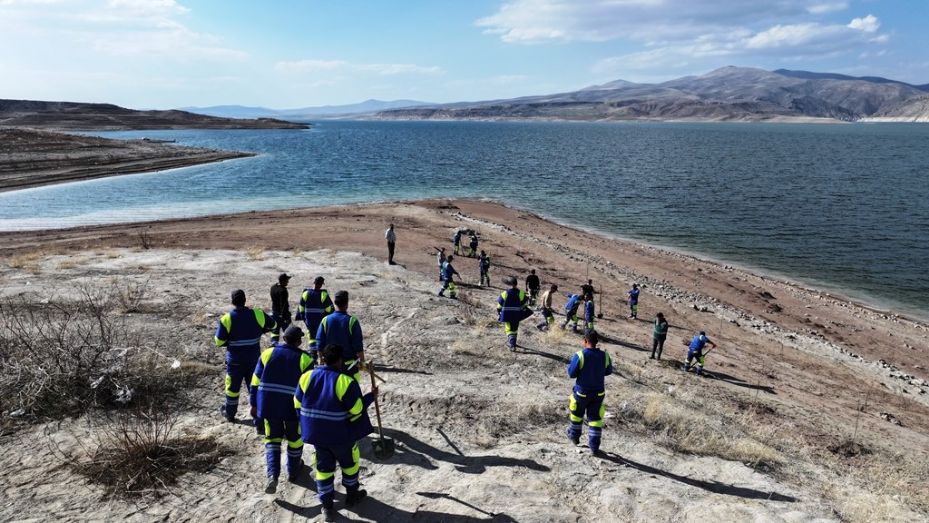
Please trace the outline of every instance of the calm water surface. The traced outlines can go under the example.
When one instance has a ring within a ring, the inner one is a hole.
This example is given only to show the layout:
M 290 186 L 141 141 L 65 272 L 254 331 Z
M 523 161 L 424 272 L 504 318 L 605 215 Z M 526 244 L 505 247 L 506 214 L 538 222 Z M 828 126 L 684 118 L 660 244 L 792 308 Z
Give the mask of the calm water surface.
M 100 133 L 110 137 L 144 137 L 176 139 L 180 144 L 260 152 L 260 157 L 165 172 L 105 179 L 0 194 L 0 230 L 60 227 L 253 210 L 428 197 L 491 197 L 581 226 L 686 250 L 801 280 L 926 317 L 929 303 L 929 125 L 635 124 L 437 122 L 321 122 L 309 131 L 160 131 Z

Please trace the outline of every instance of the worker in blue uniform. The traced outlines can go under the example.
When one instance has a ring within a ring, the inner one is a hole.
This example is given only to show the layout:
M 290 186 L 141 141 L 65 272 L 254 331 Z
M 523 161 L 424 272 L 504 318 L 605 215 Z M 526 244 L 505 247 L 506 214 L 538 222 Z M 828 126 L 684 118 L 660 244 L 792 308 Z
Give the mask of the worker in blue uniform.
M 491 265 L 491 261 L 489 256 L 482 250 L 480 254 L 479 265 L 480 286 L 490 285 L 489 270 Z
M 564 308 L 565 316 L 565 320 L 561 327 L 563 329 L 567 328 L 568 323 L 573 321 L 573 329 L 576 333 L 578 326 L 578 318 L 577 313 L 581 303 L 582 295 L 574 294 L 567 294 L 568 299 Z
M 594 299 L 592 294 L 587 294 L 584 298 L 584 308 L 585 330 L 594 330 L 595 308 L 595 304 Z
M 334 307 L 328 291 L 322 287 L 326 280 L 321 276 L 317 276 L 314 280 L 314 285 L 312 289 L 308 288 L 304 290 L 301 296 L 298 307 L 297 318 L 303 321 L 307 328 L 308 342 L 308 350 L 315 359 L 318 348 L 316 337 L 315 337 L 322 319 L 334 311 Z
M 288 480 L 295 483 L 303 468 L 302 453 L 304 444 L 299 431 L 299 416 L 293 405 L 293 397 L 300 378 L 307 370 L 312 369 L 314 361 L 310 354 L 299 349 L 305 333 L 298 327 L 291 325 L 283 332 L 283 342 L 262 352 L 253 374 L 251 383 L 253 390 L 257 390 L 257 414 L 264 424 L 264 440 L 266 451 L 266 469 L 268 481 L 265 492 L 271 494 L 276 491 L 281 467 L 281 452 L 283 441 L 287 441 L 287 466 Z
M 701 331 L 693 337 L 688 347 L 688 352 L 687 357 L 681 368 L 685 371 L 690 371 L 693 362 L 696 375 L 702 375 L 705 364 L 705 359 L 706 353 L 702 352 L 706 345 L 711 345 L 714 349 L 717 345 L 707 337 L 705 331 Z
M 276 326 L 274 318 L 259 308 L 252 309 L 245 306 L 246 298 L 244 291 L 238 289 L 232 292 L 231 299 L 234 309 L 220 317 L 214 336 L 214 342 L 217 347 L 226 347 L 225 403 L 221 408 L 222 415 L 230 422 L 234 422 L 239 403 L 241 385 L 244 380 L 249 391 L 251 406 L 251 414 L 254 419 L 260 435 L 264 433 L 263 426 L 257 416 L 254 392 L 251 388 L 252 375 L 260 355 L 260 343 L 262 335 L 273 330 Z
M 569 401 L 570 421 L 567 431 L 567 436 L 575 445 L 579 444 L 582 428 L 582 423 L 586 417 L 588 427 L 588 446 L 592 453 L 598 454 L 601 442 L 604 424 L 603 419 L 605 411 L 604 401 L 605 393 L 605 377 L 613 372 L 612 362 L 609 354 L 597 348 L 599 337 L 596 331 L 589 330 L 585 333 L 583 350 L 573 355 L 567 370 L 568 376 L 576 379 Z
M 442 268 L 442 275 L 441 280 L 444 284 L 438 293 L 438 297 L 444 297 L 444 293 L 447 289 L 449 292 L 449 298 L 457 299 L 457 287 L 454 281 L 454 276 L 456 275 L 461 276 L 455 269 L 452 264 L 454 257 L 450 254 L 447 258 L 445 263 Z
M 342 346 L 329 344 L 319 352 L 324 365 L 301 376 L 293 398 L 294 407 L 299 409 L 303 442 L 314 445 L 317 491 L 326 521 L 334 521 L 337 516 L 334 504 L 336 464 L 342 469 L 342 484 L 347 492 L 345 503 L 349 507 L 359 503 L 368 493 L 361 489 L 359 481 L 360 453 L 357 442 L 374 431 L 367 414 L 367 409 L 377 395 L 377 389 L 373 387 L 370 393 L 362 395 L 360 385 L 345 372 Z
M 507 337 L 507 345 L 510 351 L 515 352 L 517 345 L 518 330 L 520 322 L 533 314 L 533 312 L 528 305 L 528 295 L 517 287 L 518 283 L 516 278 L 512 276 L 508 276 L 503 281 L 509 287 L 502 292 L 497 301 L 498 321 L 503 323 Z
M 628 304 L 630 308 L 630 319 L 637 319 L 638 307 L 638 303 L 640 292 L 637 284 L 633 283 L 631 290 L 628 291 Z
M 355 316 L 348 314 L 349 294 L 346 290 L 336 291 L 334 303 L 337 310 L 322 319 L 316 333 L 317 347 L 323 347 L 332 344 L 342 347 L 347 373 L 355 377 L 356 381 L 360 382 L 361 377 L 360 373 L 364 363 L 364 356 L 363 334 L 360 322 Z

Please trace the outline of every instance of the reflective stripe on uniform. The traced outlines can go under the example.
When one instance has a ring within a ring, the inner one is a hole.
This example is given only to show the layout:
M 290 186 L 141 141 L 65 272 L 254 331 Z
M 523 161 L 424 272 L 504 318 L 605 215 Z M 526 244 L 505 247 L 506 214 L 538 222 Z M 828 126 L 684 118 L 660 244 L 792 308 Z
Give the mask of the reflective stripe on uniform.
M 259 384 L 258 390 L 261 391 L 274 392 L 283 394 L 292 395 L 294 392 L 294 388 L 284 385 L 272 383 L 263 382 Z
M 301 415 L 308 417 L 332 421 L 342 421 L 348 418 L 348 413 L 344 412 L 320 410 L 318 409 L 300 408 Z

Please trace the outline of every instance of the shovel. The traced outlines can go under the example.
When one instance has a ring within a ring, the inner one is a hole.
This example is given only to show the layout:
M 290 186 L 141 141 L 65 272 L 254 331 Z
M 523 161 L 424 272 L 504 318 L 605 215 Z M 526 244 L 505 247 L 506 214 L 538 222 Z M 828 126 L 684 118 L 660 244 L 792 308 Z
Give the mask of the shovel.
M 376 395 L 374 401 L 375 406 L 378 432 L 378 439 L 373 442 L 372 445 L 374 456 L 379 459 L 388 459 L 394 454 L 395 448 L 395 444 L 394 440 L 384 437 L 382 431 L 382 424 L 378 398 Z M 372 388 L 376 387 L 374 368 L 373 362 L 369 362 L 368 367 L 371 378 L 371 382 Z

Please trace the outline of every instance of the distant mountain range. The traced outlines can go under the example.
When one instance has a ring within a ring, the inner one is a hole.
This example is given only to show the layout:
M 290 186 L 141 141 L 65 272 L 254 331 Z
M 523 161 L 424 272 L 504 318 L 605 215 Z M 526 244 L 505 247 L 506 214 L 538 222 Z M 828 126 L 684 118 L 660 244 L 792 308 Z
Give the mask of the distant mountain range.
M 378 119 L 555 119 L 578 120 L 682 120 L 707 121 L 813 121 L 817 119 L 848 121 L 929 121 L 929 85 L 915 85 L 879 77 L 855 77 L 837 74 L 784 70 L 769 71 L 752 68 L 728 66 L 701 76 L 689 76 L 657 84 L 636 83 L 619 80 L 570 92 L 510 99 L 425 105 L 398 109 L 382 110 L 363 116 Z
M 252 107 L 236 105 L 224 105 L 205 107 L 186 107 L 179 110 L 205 115 L 232 118 L 281 118 L 295 120 L 342 117 L 360 114 L 364 114 L 400 108 L 409 108 L 433 104 L 412 100 L 401 100 L 385 101 L 370 99 L 360 103 L 344 105 L 331 105 L 278 110 L 261 107 Z
M 272 128 L 295 129 L 307 128 L 307 125 L 270 118 L 250 119 L 219 118 L 177 110 L 150 110 L 142 111 L 125 108 L 110 104 L 16 100 L 0 100 L 0 126 L 37 128 L 67 130 L 134 130 L 195 128 L 210 129 L 268 129 Z

